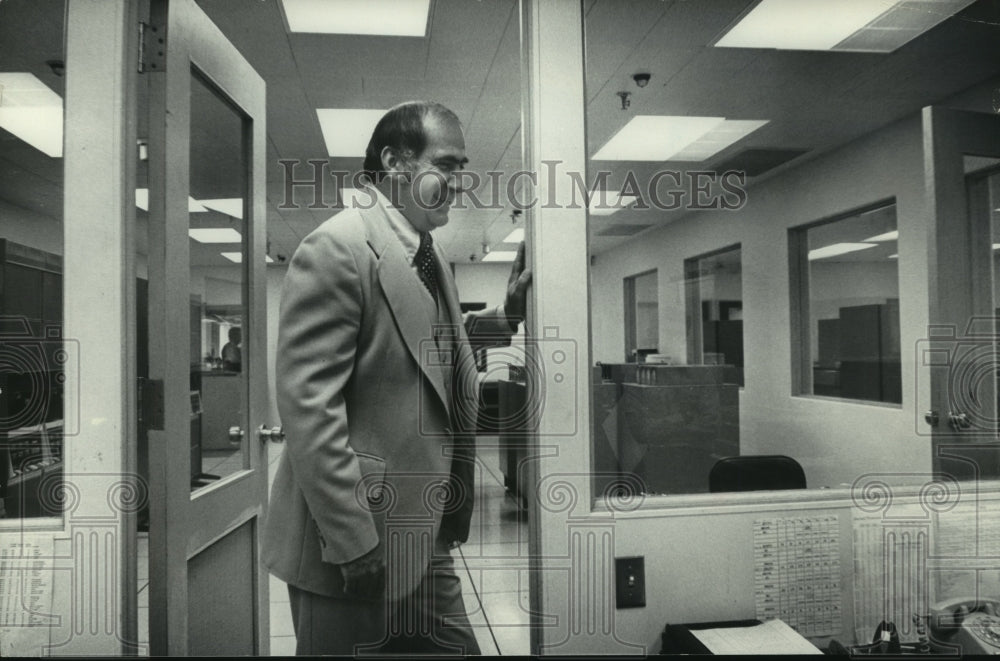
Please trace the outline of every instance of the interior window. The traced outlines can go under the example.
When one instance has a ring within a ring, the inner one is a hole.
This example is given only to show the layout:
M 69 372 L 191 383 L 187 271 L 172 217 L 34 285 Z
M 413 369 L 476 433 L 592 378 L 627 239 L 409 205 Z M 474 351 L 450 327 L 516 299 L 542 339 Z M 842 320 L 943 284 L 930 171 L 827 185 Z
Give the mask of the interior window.
M 4 170 L 0 178 L 0 518 L 60 516 L 65 503 L 58 488 L 63 476 L 63 439 L 70 434 L 64 424 L 64 412 L 74 403 L 64 400 L 64 384 L 69 377 L 67 357 L 75 350 L 75 342 L 63 337 L 63 126 L 65 79 L 64 46 L 64 1 L 44 0 L 37 2 L 0 2 L 0 166 Z
M 792 282 L 801 332 L 796 347 L 800 357 L 801 379 L 798 393 L 897 404 L 901 403 L 899 287 L 896 206 L 892 203 L 790 231 L 793 268 L 799 274 Z

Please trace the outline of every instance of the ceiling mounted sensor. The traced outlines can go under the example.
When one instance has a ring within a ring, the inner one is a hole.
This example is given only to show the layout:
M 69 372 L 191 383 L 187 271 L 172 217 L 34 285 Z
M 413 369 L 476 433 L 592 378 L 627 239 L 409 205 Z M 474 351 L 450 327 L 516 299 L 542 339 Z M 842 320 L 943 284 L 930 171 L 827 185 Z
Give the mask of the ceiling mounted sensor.
M 637 73 L 633 75 L 633 79 L 635 83 L 639 88 L 643 88 L 647 86 L 651 79 L 651 74 L 647 73 Z

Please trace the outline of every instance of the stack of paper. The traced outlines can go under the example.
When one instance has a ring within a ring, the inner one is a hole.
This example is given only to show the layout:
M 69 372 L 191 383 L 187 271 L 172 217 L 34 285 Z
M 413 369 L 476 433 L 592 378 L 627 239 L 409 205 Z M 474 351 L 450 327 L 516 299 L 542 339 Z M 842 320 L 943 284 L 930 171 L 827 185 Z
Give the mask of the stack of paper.
M 755 654 L 823 654 L 820 650 L 780 619 L 772 619 L 756 626 L 704 629 L 690 631 L 714 654 L 750 655 Z

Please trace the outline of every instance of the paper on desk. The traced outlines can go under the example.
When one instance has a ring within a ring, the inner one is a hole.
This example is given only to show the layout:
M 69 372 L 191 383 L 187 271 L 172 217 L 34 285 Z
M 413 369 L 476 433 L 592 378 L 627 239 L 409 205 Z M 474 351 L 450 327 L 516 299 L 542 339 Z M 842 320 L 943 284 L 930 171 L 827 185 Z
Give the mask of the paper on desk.
M 714 654 L 823 654 L 820 650 L 780 619 L 773 619 L 756 626 L 706 629 L 690 631 Z

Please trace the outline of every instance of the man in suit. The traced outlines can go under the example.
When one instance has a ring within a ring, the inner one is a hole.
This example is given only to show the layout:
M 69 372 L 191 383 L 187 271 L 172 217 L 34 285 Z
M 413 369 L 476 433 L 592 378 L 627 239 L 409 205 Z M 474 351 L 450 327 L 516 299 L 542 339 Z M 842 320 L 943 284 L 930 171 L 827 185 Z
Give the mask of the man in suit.
M 431 238 L 431 231 L 446 224 L 457 190 L 455 176 L 467 161 L 463 134 L 457 116 L 440 104 L 411 101 L 389 110 L 376 127 L 366 152 L 365 172 L 374 184 L 365 189 L 372 203 L 337 213 L 304 239 L 293 257 L 282 290 L 276 370 L 278 405 L 288 441 L 272 486 L 264 555 L 270 571 L 288 584 L 299 654 L 361 654 L 367 651 L 476 654 L 480 652 L 468 620 L 450 550 L 468 539 L 474 492 L 474 437 L 478 392 L 472 344 L 507 344 L 523 316 L 530 273 L 524 269 L 523 244 L 513 266 L 503 306 L 462 318 L 454 278 Z

